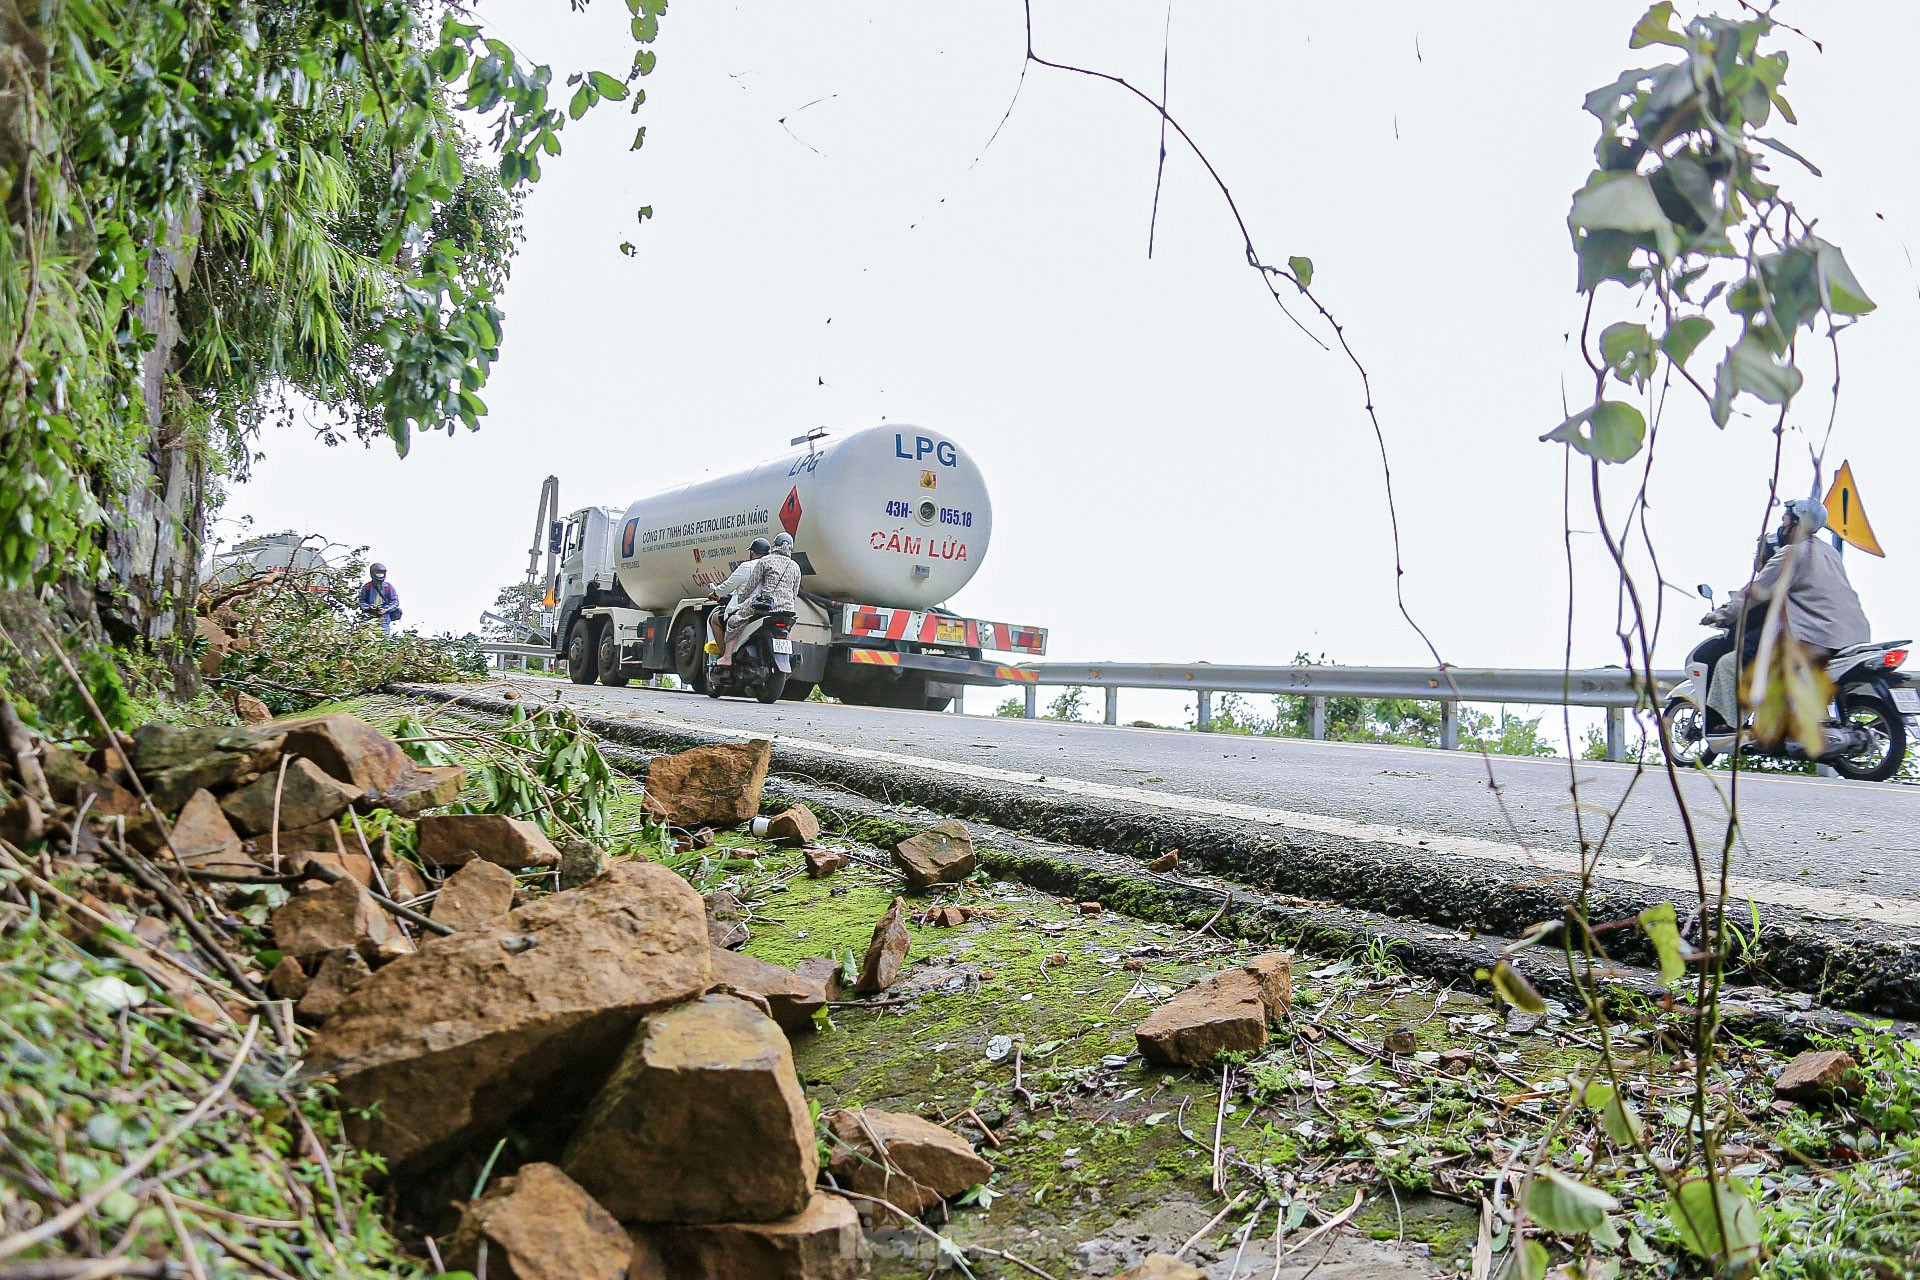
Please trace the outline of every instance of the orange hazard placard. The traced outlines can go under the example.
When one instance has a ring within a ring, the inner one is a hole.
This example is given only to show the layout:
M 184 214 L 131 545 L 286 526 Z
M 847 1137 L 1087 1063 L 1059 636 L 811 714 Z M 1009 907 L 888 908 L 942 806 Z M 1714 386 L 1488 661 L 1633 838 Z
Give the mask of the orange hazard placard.
M 1884 557 L 1885 555 L 1868 521 L 1849 462 L 1843 462 L 1825 499 L 1829 527 L 1844 541 L 1869 554 Z

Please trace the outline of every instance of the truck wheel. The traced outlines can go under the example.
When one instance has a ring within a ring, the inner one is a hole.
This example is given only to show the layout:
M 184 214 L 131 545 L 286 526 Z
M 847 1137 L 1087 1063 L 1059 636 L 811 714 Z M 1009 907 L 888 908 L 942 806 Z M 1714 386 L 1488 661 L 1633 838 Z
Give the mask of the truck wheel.
M 671 637 L 670 654 L 675 673 L 685 687 L 696 692 L 704 692 L 706 687 L 704 645 L 706 637 L 704 619 L 696 613 L 684 617 L 676 627 Z
M 589 685 L 595 682 L 598 671 L 598 656 L 592 641 L 591 628 L 586 622 L 576 622 L 571 629 L 567 649 L 568 676 L 571 682 L 577 685 Z
M 625 687 L 629 681 L 629 676 L 622 670 L 614 624 L 610 620 L 599 628 L 599 642 L 597 647 L 598 677 L 601 683 L 609 687 Z
M 780 700 L 788 682 L 789 674 L 775 670 L 766 678 L 756 697 L 761 703 L 770 704 Z

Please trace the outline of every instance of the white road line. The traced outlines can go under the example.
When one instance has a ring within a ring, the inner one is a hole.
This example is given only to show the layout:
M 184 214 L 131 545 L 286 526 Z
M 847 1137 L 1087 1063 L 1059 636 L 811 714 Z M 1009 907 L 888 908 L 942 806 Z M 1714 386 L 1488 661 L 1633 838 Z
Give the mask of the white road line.
M 1189 815 L 1219 817 L 1429 853 L 1440 853 L 1526 868 L 1547 875 L 1579 873 L 1579 857 L 1571 851 L 1521 845 L 1218 800 L 855 747 L 776 731 L 746 730 L 710 723 L 682 720 L 650 712 L 634 712 L 627 717 L 655 724 L 738 739 L 771 738 L 782 746 L 912 770 L 1009 784 L 1060 794 L 1140 805 Z M 1920 900 L 1863 895 L 1738 875 L 1729 878 L 1729 897 L 1827 916 L 1920 928 Z M 1696 900 L 1696 881 L 1688 869 L 1601 858 L 1597 871 L 1604 877 L 1674 891 L 1684 901 Z

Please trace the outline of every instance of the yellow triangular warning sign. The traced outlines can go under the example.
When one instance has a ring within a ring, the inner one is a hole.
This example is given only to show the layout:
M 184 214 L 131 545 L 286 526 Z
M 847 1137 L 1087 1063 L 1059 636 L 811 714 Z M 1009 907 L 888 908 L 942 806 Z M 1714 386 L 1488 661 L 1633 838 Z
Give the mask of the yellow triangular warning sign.
M 1885 553 L 1876 539 L 1863 507 L 1857 485 L 1848 462 L 1843 462 L 1825 499 L 1829 526 L 1844 541 L 1869 554 L 1884 557 Z

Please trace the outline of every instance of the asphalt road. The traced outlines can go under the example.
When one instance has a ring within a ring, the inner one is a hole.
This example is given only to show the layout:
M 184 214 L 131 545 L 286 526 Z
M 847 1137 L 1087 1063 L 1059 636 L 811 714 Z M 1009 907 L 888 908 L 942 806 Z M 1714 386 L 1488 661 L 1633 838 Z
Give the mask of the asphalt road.
M 927 713 L 812 703 L 762 704 L 644 688 L 578 687 L 534 677 L 523 687 L 603 715 L 671 722 L 930 770 L 998 778 L 1057 792 L 1151 804 L 1190 815 L 1212 814 L 1402 845 L 1422 856 L 1450 855 L 1509 867 L 1515 877 L 1575 868 L 1581 846 L 1576 817 L 1592 843 L 1604 833 L 1602 874 L 1686 894 L 1694 884 L 1680 808 L 1664 772 L 1623 765 L 1498 757 L 1489 765 L 1478 754 Z M 1920 788 L 1794 777 L 1740 776 L 1741 829 L 1733 861 L 1734 893 L 1816 918 L 1851 919 L 1920 930 Z M 1726 774 L 1682 777 L 1687 812 L 1712 848 L 1726 835 Z

